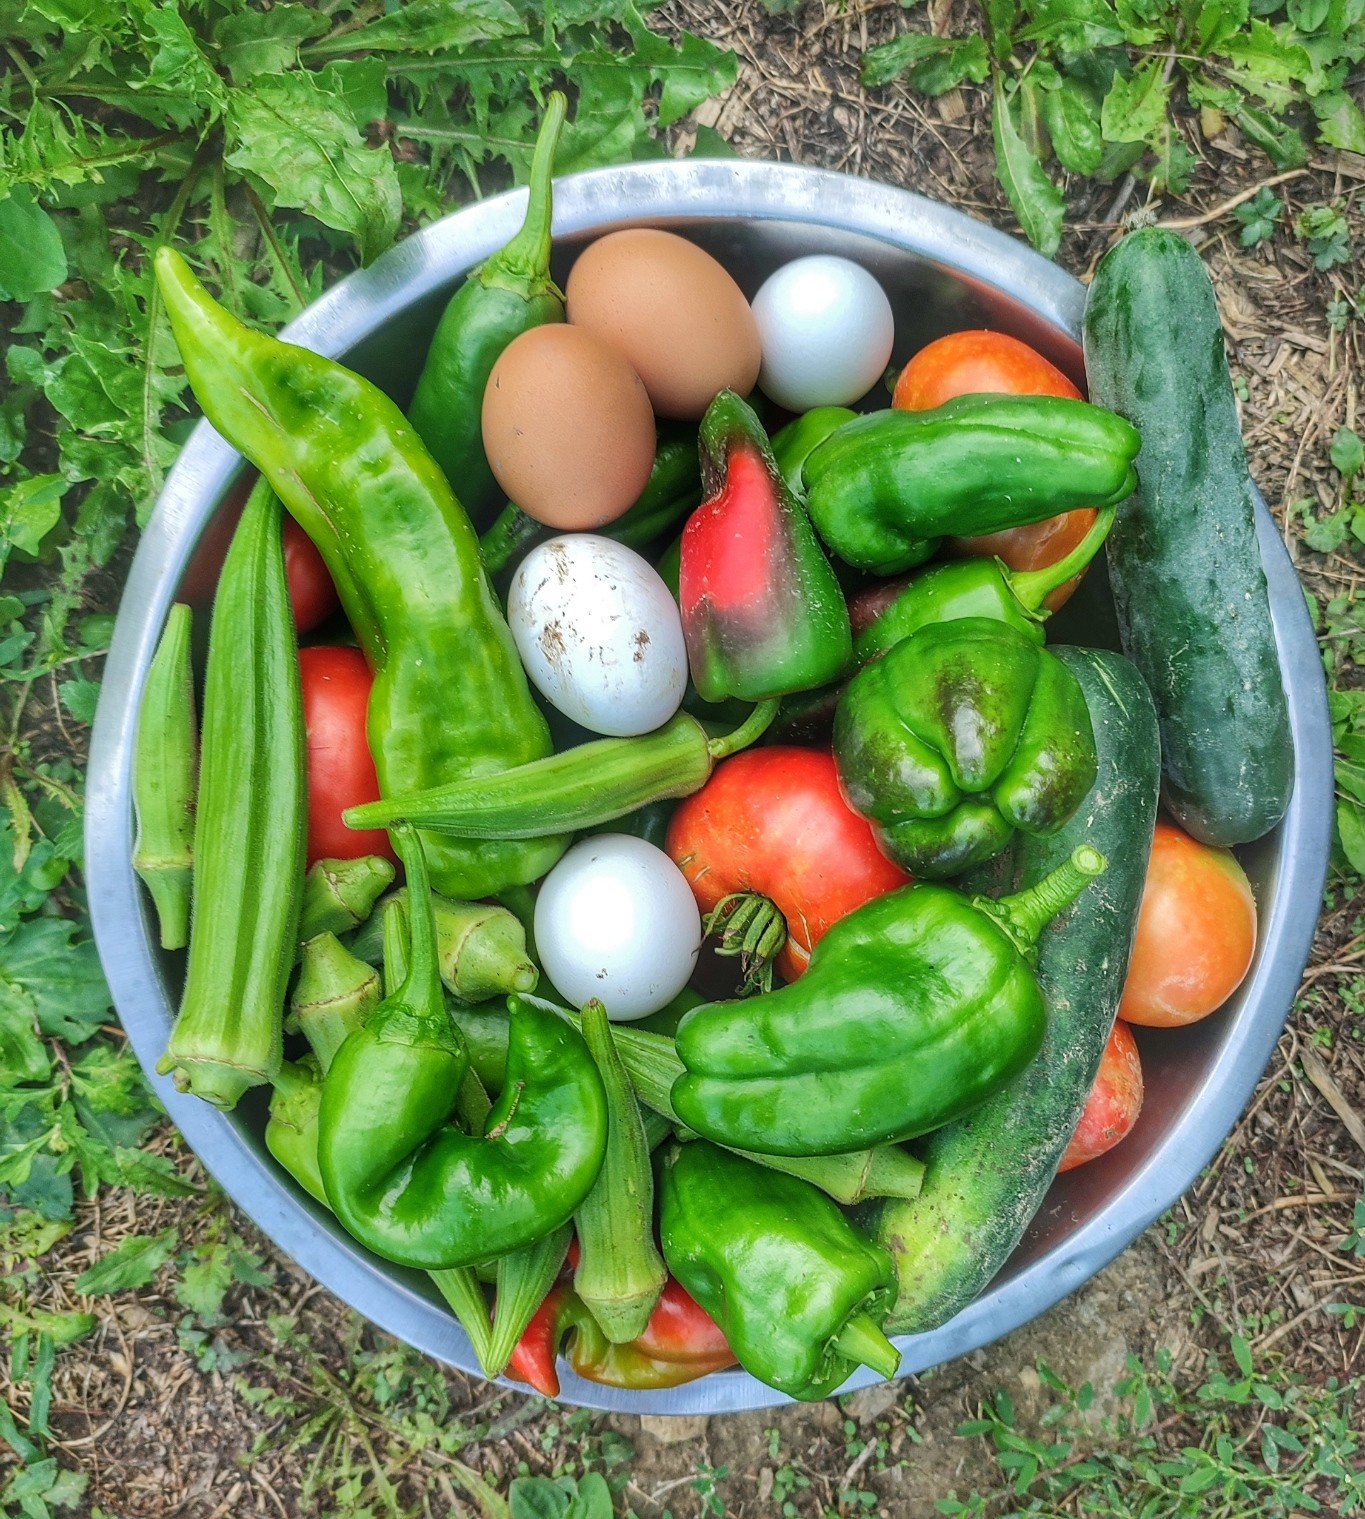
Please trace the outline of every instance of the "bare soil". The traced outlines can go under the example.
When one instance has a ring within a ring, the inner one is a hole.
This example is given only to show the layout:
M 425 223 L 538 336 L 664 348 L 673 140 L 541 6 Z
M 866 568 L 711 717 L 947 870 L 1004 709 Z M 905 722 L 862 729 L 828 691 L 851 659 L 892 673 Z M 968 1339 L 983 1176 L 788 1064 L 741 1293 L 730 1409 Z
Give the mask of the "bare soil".
M 216 1519 L 222 1515 L 478 1511 L 462 1485 L 461 1462 L 500 1491 L 520 1469 L 546 1473 L 582 1458 L 628 1470 L 627 1499 L 641 1514 L 777 1514 L 788 1495 L 798 1514 L 819 1514 L 851 1486 L 876 1492 L 876 1512 L 902 1519 L 933 1515 L 936 1498 L 1001 1485 L 985 1446 L 953 1432 L 1003 1385 L 1027 1419 L 1049 1401 L 1037 1361 L 1073 1384 L 1092 1382 L 1104 1405 L 1129 1356 L 1170 1349 L 1177 1382 L 1197 1387 L 1207 1354 L 1240 1332 L 1256 1357 L 1318 1381 L 1362 1370 L 1365 1330 L 1324 1311 L 1325 1304 L 1365 1300 L 1363 1263 L 1340 1251 L 1365 1167 L 1365 949 L 1360 906 L 1339 889 L 1329 897 L 1300 996 L 1252 1104 L 1192 1193 L 1117 1260 L 1047 1315 L 991 1347 L 925 1376 L 835 1402 L 690 1422 L 580 1415 L 442 1370 L 392 1345 L 270 1249 L 243 1218 L 207 1193 L 181 1203 L 107 1192 L 46 1257 L 31 1300 L 48 1307 L 92 1307 L 105 1316 L 98 1331 L 60 1354 L 52 1417 L 59 1460 L 89 1476 L 84 1509 L 132 1519 Z M 1330 509 L 1341 489 L 1326 452 L 1336 428 L 1355 423 L 1360 366 L 1355 330 L 1333 331 L 1325 310 L 1360 270 L 1321 272 L 1286 228 L 1302 206 L 1346 202 L 1358 243 L 1363 161 L 1326 153 L 1294 176 L 1274 176 L 1263 156 L 1228 132 L 1200 146 L 1205 160 L 1185 198 L 1150 199 L 1144 182 L 1073 187 L 1060 263 L 1083 278 L 1126 227 L 1151 220 L 1183 228 L 1198 244 L 1218 285 L 1255 473 L 1309 587 L 1320 599 L 1360 593 L 1361 565 L 1346 552 L 1321 557 L 1302 549 L 1291 504 L 1307 497 Z M 865 48 L 910 26 L 949 29 L 953 0 L 908 13 L 892 0 L 805 5 L 792 14 L 672 0 L 661 15 L 735 48 L 743 61 L 737 86 L 703 113 L 744 156 L 814 163 L 913 188 L 1017 233 L 994 176 L 987 91 L 968 87 L 935 101 L 859 86 L 858 61 Z M 218 1326 L 195 1327 L 165 1271 L 153 1289 L 87 1302 L 71 1292 L 77 1273 L 129 1233 L 150 1234 L 175 1222 L 186 1240 L 239 1237 L 260 1254 L 267 1283 L 232 1288 Z M 1229 204 L 1269 179 L 1289 207 L 1273 242 L 1241 250 Z M 171 1133 L 159 1140 L 202 1185 L 202 1173 Z M 0 1373 L 0 1391 L 21 1411 L 27 1397 Z

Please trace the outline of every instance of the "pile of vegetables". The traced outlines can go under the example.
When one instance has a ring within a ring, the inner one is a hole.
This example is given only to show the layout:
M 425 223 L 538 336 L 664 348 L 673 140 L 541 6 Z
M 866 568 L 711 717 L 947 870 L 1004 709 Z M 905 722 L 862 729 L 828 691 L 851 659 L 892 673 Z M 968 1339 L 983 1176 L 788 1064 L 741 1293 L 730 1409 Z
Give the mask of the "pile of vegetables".
M 951 334 L 910 359 L 887 410 L 852 412 L 891 357 L 895 318 L 875 279 L 844 259 L 795 260 L 748 303 L 721 264 L 683 238 L 650 230 L 608 234 L 579 256 L 563 298 L 549 276 L 551 168 L 563 101 L 546 111 L 524 229 L 457 290 L 435 332 L 409 413 L 343 366 L 240 325 L 167 247 L 155 271 L 187 375 L 208 419 L 258 468 L 217 585 L 197 719 L 188 607 L 175 608 L 148 678 L 137 739 L 137 855 L 168 949 L 187 949 L 183 1001 L 161 1065 L 185 1089 L 228 1109 L 253 1085 L 273 1085 L 267 1143 L 279 1163 L 361 1243 L 389 1262 L 430 1272 L 490 1375 L 508 1371 L 553 1394 L 561 1346 L 580 1375 L 629 1387 L 668 1386 L 734 1363 L 793 1398 L 824 1398 L 862 1363 L 890 1377 L 900 1359 L 887 1333 L 939 1325 L 986 1287 L 1020 1238 L 1055 1173 L 1114 1145 L 1137 1117 L 1141 1068 L 1125 1022 L 1188 1022 L 1224 1002 L 1254 949 L 1255 904 L 1230 848 L 1273 828 L 1288 802 L 1293 757 L 1242 453 L 1211 292 L 1196 255 L 1170 233 L 1134 233 L 1100 265 L 1086 312 L 1090 401 L 1040 355 L 1002 334 Z M 1044 626 L 1105 540 L 1125 655 L 1044 643 Z M 341 619 L 356 646 L 296 643 Z M 797 412 L 769 438 L 763 397 Z

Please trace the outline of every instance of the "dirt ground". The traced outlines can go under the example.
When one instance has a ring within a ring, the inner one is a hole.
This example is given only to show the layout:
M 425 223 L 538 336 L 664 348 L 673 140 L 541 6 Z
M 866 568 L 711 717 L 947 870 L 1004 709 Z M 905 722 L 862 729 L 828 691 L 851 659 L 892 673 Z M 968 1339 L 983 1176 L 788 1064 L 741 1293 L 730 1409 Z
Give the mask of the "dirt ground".
M 220 1515 L 463 1511 L 462 1462 L 501 1491 L 518 1470 L 545 1472 L 583 1457 L 629 1473 L 625 1496 L 644 1519 L 687 1514 L 818 1514 L 852 1486 L 869 1491 L 877 1513 L 920 1519 L 947 1493 L 1000 1485 L 986 1446 L 953 1432 L 1003 1385 L 1026 1420 L 1049 1401 L 1038 1360 L 1072 1385 L 1090 1381 L 1105 1400 L 1129 1356 L 1171 1350 L 1174 1380 L 1196 1386 L 1208 1351 L 1240 1332 L 1256 1357 L 1320 1381 L 1362 1369 L 1365 1329 L 1323 1311 L 1325 1303 L 1365 1300 L 1365 1270 L 1340 1250 L 1365 1166 L 1365 947 L 1358 906 L 1338 891 L 1324 914 L 1301 995 L 1251 1107 L 1190 1196 L 1090 1283 L 1024 1330 L 929 1375 L 817 1406 L 677 1422 L 577 1414 L 441 1371 L 380 1337 L 268 1247 L 242 1218 L 204 1194 L 182 1202 L 108 1194 L 50 1257 L 42 1293 L 50 1306 L 79 1306 L 70 1282 L 123 1235 L 179 1226 L 185 1239 L 239 1239 L 261 1259 L 230 1292 L 220 1323 L 191 1331 L 168 1272 L 152 1290 L 114 1295 L 100 1330 L 60 1355 L 53 1413 L 58 1458 L 90 1477 L 83 1508 L 131 1519 L 216 1519 Z M 1153 220 L 1189 230 L 1213 271 L 1245 394 L 1244 419 L 1256 475 L 1310 586 L 1324 598 L 1358 589 L 1361 567 L 1347 554 L 1309 555 L 1298 546 L 1289 504 L 1310 497 L 1325 511 L 1339 491 L 1326 451 L 1335 429 L 1355 422 L 1360 354 L 1325 318 L 1344 271 L 1323 274 L 1287 232 L 1252 252 L 1239 249 L 1229 203 L 1270 179 L 1290 210 L 1357 197 L 1365 163 L 1332 153 L 1294 176 L 1274 176 L 1263 157 L 1228 133 L 1204 146 L 1206 160 L 1185 199 L 1148 201 L 1147 186 L 1125 181 L 1072 196 L 1060 263 L 1082 277 L 1125 226 Z M 662 13 L 738 50 L 743 61 L 737 87 L 705 114 L 744 156 L 814 163 L 912 188 L 1017 232 L 993 175 L 987 92 L 970 87 L 934 102 L 858 85 L 861 51 L 906 25 L 896 3 L 805 4 L 792 15 L 674 0 Z M 932 0 L 930 24 L 946 27 L 953 0 Z

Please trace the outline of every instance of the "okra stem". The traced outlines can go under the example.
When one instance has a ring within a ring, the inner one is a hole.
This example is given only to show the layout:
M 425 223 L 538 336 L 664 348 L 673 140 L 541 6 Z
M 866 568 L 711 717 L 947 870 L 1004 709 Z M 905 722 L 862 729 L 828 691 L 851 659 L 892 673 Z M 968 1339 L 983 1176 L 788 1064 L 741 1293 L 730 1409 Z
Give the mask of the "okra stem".
M 132 775 L 137 832 L 131 864 L 150 892 L 158 915 L 161 947 L 180 950 L 188 943 L 192 884 L 197 742 L 194 690 L 190 658 L 191 608 L 179 602 L 172 607 L 150 667 L 140 706 Z

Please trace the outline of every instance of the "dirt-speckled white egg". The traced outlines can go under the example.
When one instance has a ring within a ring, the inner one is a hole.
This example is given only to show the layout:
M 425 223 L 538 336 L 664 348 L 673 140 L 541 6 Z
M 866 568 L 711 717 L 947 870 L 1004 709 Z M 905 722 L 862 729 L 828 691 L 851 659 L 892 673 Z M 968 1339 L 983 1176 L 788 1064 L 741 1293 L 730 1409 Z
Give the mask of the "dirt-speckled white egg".
M 507 597 L 508 620 L 521 660 L 533 684 L 558 710 L 588 730 L 611 736 L 639 735 L 659 727 L 676 711 L 685 692 L 688 666 L 679 610 L 663 579 L 642 556 L 611 539 L 579 532 L 553 538 L 533 549 L 518 567 Z

